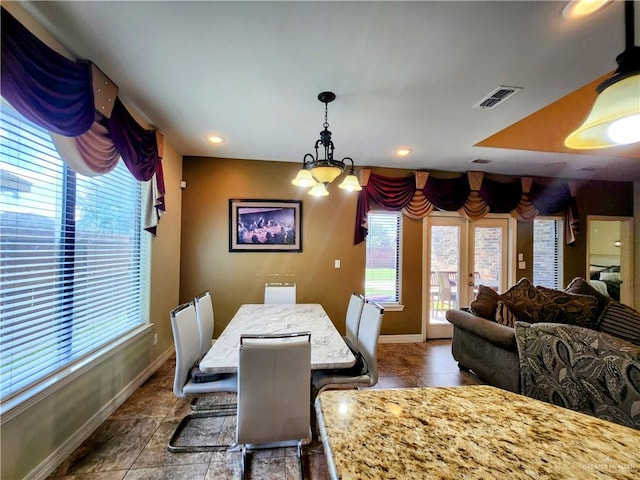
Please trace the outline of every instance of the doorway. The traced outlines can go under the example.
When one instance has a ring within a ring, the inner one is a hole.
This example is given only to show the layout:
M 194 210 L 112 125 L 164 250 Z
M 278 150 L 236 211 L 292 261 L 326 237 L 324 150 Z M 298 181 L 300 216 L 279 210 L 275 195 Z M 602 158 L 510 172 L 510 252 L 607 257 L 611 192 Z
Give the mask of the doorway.
M 455 214 L 439 213 L 425 217 L 423 224 L 424 252 L 423 283 L 426 287 L 423 293 L 423 338 L 451 338 L 453 329 L 445 316 L 447 310 L 468 306 L 474 297 L 479 285 L 485 285 L 497 291 L 504 291 L 509 281 L 509 254 L 512 250 L 510 230 L 515 232 L 515 222 L 511 217 L 501 215 L 489 216 L 472 222 Z
M 603 216 L 588 215 L 587 220 L 587 277 L 592 285 L 613 299 L 634 308 L 634 282 L 632 269 L 634 264 L 633 233 L 633 218 L 629 217 Z

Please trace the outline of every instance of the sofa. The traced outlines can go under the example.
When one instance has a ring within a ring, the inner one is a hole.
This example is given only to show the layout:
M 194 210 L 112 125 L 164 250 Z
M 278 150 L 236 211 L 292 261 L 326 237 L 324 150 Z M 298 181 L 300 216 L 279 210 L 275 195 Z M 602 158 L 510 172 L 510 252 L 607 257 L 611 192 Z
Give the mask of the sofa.
M 562 291 L 533 286 L 526 277 L 501 295 L 487 287 L 480 286 L 473 302 L 466 308 L 447 311 L 446 318 L 453 326 L 452 353 L 461 369 L 473 371 L 479 378 L 491 385 L 638 429 L 640 429 L 640 313 L 601 294 L 591 287 L 587 281 L 578 276 Z

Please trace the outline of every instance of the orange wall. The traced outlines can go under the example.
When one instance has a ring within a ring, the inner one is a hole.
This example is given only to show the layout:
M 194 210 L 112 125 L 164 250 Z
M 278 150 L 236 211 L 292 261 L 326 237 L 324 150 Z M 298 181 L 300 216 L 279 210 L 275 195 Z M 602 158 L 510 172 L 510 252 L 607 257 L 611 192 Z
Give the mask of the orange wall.
M 183 161 L 183 179 L 188 183 L 182 194 L 182 210 L 180 302 L 188 301 L 206 288 L 212 292 L 216 319 L 215 335 L 218 336 L 242 303 L 262 303 L 264 283 L 274 279 L 297 282 L 298 302 L 321 303 L 340 331 L 344 333 L 344 316 L 350 292 L 364 290 L 365 245 L 353 245 L 355 213 L 357 195 L 337 189 L 337 184 L 330 185 L 330 197 L 316 198 L 307 195 L 305 190 L 289 184 L 299 168 L 299 163 L 272 162 L 196 157 L 185 157 Z M 244 199 L 277 199 L 302 200 L 302 233 L 303 251 L 299 253 L 281 253 L 229 252 L 229 198 Z M 421 329 L 422 275 L 422 222 L 403 217 L 403 253 L 402 302 L 405 306 L 404 312 L 385 312 L 382 334 L 419 334 Z M 577 197 L 582 225 L 586 225 L 586 214 L 613 215 L 633 215 L 633 184 L 617 182 L 586 182 L 578 185 Z M 565 247 L 565 283 L 585 272 L 586 236 L 584 229 L 574 247 Z M 518 223 L 518 252 L 524 253 L 527 266 L 532 265 L 532 230 L 530 224 Z M 375 168 L 374 172 L 389 176 L 405 176 L 411 174 L 408 170 Z M 517 271 L 518 277 L 532 275 L 529 270 Z M 335 259 L 341 260 L 341 269 L 334 269 Z

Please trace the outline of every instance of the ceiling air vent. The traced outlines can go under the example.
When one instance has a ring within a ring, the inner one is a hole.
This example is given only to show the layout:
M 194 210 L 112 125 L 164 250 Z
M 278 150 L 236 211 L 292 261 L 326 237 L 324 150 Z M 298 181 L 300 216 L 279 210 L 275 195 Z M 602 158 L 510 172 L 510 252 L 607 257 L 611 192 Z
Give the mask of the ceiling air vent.
M 500 86 L 488 95 L 479 101 L 473 108 L 490 109 L 494 108 L 524 88 L 520 87 Z
M 482 164 L 487 164 L 491 162 L 491 160 L 478 158 L 478 159 L 471 160 L 469 163 Z

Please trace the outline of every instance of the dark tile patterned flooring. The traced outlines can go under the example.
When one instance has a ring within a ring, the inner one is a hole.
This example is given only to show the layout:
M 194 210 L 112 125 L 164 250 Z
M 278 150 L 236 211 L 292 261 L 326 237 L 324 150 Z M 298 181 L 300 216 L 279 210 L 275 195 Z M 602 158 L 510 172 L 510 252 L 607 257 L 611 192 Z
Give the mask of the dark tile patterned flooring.
M 175 398 L 172 389 L 175 359 L 170 359 L 156 372 L 74 452 L 50 475 L 49 479 L 84 480 L 188 480 L 215 480 L 240 478 L 240 453 L 228 451 L 196 453 L 168 453 L 167 448 L 169 438 L 182 417 L 190 413 L 189 401 Z M 380 344 L 378 348 L 379 382 L 374 388 L 401 388 L 431 386 L 456 386 L 482 383 L 474 375 L 460 370 L 452 356 L 450 340 L 436 340 L 422 343 Z M 265 480 L 298 479 L 298 466 L 295 447 L 254 451 L 250 457 L 250 478 Z M 235 435 L 235 416 L 196 419 L 193 427 L 186 430 L 179 440 L 180 444 L 213 442 L 227 444 L 232 443 Z M 326 461 L 321 443 L 315 440 L 304 448 L 305 479 L 320 480 L 329 478 Z M 214 402 L 231 402 L 235 400 L 232 395 L 215 397 Z

